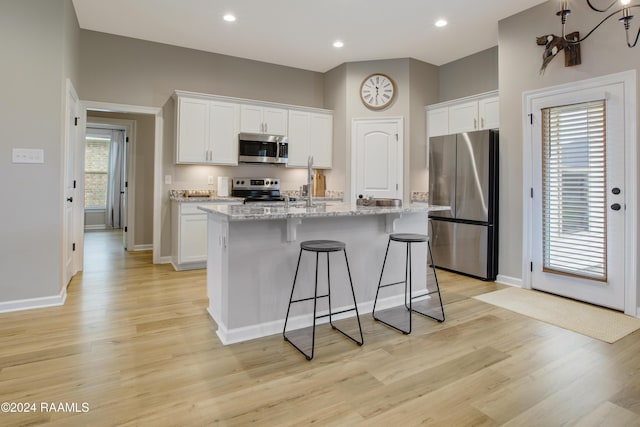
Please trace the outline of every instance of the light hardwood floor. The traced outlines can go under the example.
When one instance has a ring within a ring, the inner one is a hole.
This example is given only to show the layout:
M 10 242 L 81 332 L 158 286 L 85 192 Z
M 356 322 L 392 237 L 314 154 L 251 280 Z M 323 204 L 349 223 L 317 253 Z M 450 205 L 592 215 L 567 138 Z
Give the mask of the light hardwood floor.
M 65 306 L 0 315 L 0 402 L 36 403 L 39 410 L 33 413 L 0 413 L 0 426 L 43 424 L 65 426 L 140 425 L 169 426 L 212 425 L 249 425 L 274 426 L 311 424 L 345 426 L 435 425 L 450 426 L 482 425 L 539 426 L 621 426 L 640 425 L 640 331 L 610 345 L 469 298 L 474 295 L 498 289 L 502 286 L 439 271 L 447 319 L 442 325 L 414 314 L 413 333 L 407 337 L 371 320 L 370 314 L 362 316 L 366 344 L 360 348 L 325 326 L 319 327 L 315 359 L 309 363 L 278 335 L 231 346 L 222 346 L 215 335 L 216 326 L 206 313 L 205 271 L 176 272 L 168 265 L 152 265 L 150 252 L 123 253 L 115 233 L 93 232 L 86 235 L 86 270 L 71 281 Z M 41 403 L 77 403 L 79 412 L 40 412 Z M 88 402 L 88 412 L 82 412 L 82 402 Z

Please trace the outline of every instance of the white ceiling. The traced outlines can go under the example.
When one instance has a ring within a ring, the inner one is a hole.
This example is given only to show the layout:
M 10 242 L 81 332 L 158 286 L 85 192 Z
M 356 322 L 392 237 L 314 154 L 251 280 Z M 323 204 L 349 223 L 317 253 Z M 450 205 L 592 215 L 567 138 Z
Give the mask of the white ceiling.
M 497 45 L 499 20 L 546 1 L 544 0 L 136 0 L 72 0 L 81 28 L 184 47 L 321 72 L 325 72 L 345 62 L 411 57 L 436 65 L 441 65 Z M 437 29 L 433 23 L 440 18 L 448 19 L 449 26 Z M 224 22 L 222 16 L 231 12 L 238 17 L 235 23 Z M 337 39 L 344 41 L 344 48 L 336 49 L 331 45 Z

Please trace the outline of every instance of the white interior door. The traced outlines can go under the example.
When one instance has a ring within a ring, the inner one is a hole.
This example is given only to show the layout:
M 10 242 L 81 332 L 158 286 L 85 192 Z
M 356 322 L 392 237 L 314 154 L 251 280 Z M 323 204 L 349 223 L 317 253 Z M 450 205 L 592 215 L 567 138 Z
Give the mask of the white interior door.
M 532 288 L 623 311 L 625 307 L 625 237 L 626 196 L 625 179 L 625 119 L 624 84 L 616 83 L 563 93 L 553 93 L 534 99 L 530 112 L 533 116 L 532 131 L 532 251 L 531 282 Z
M 124 153 L 121 172 L 122 175 L 121 180 L 120 205 L 121 215 L 121 227 L 123 231 L 122 238 L 123 248 L 128 251 L 128 208 L 127 204 L 128 198 L 128 160 L 130 153 L 129 137 L 126 131 L 124 133 Z
M 79 115 L 78 96 L 69 81 L 67 87 L 65 121 L 64 156 L 63 209 L 63 237 L 62 239 L 63 285 L 66 286 L 77 271 L 74 257 L 75 247 L 74 210 L 75 204 L 81 202 L 76 195 L 76 183 L 75 176 L 76 160 L 75 156 L 77 151 L 78 137 L 78 125 L 77 121 Z
M 403 172 L 402 161 L 403 146 L 402 133 L 402 119 L 354 119 L 353 128 L 353 136 L 355 140 L 355 149 L 353 153 L 355 160 L 355 198 L 363 197 L 388 198 L 402 198 L 402 176 Z

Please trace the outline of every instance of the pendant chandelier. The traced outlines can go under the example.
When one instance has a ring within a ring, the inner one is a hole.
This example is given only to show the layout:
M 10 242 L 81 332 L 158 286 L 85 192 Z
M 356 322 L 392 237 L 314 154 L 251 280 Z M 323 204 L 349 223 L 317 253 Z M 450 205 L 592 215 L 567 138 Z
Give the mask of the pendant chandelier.
M 630 4 L 632 0 L 615 0 L 607 6 L 603 8 L 594 6 L 591 0 L 585 0 L 591 10 L 601 13 L 609 13 L 600 22 L 583 37 L 576 40 L 566 37 L 565 28 L 567 17 L 571 12 L 568 6 L 568 0 L 561 0 L 561 10 L 556 13 L 557 16 L 560 16 L 562 25 L 562 38 L 569 44 L 577 44 L 585 40 L 606 21 L 615 16 L 619 16 L 618 20 L 624 25 L 627 45 L 631 48 L 636 46 L 640 35 L 640 28 L 635 35 L 630 37 L 630 22 L 633 18 L 631 12 L 631 8 L 639 8 L 640 4 Z M 618 8 L 618 3 L 622 6 Z

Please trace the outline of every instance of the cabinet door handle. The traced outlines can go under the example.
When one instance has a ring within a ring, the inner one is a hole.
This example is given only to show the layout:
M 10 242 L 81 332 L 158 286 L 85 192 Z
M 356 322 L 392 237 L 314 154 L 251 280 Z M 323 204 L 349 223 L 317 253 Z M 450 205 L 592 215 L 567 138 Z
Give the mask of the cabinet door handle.
M 484 128 L 485 124 L 484 126 L 484 118 L 481 118 L 481 128 Z
M 474 129 L 477 129 L 477 119 L 474 118 Z

